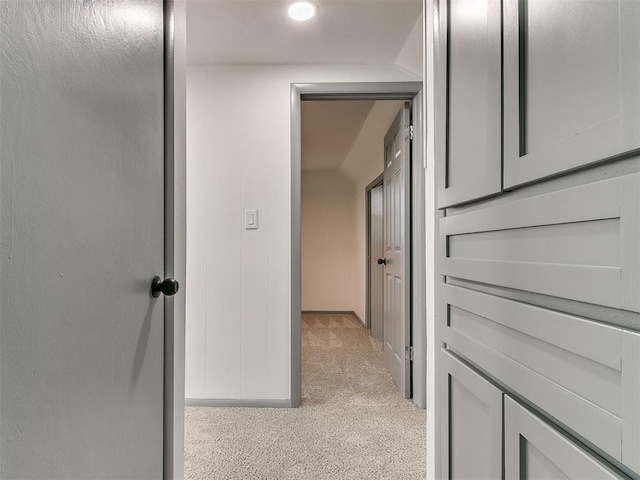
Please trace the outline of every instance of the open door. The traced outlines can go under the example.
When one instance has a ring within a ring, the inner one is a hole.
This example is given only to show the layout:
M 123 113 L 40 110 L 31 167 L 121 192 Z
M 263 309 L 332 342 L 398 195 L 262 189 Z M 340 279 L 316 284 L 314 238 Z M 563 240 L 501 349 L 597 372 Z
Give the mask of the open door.
M 405 398 L 411 397 L 411 370 L 410 347 L 411 324 L 410 313 L 410 301 L 411 281 L 410 276 L 411 206 L 411 163 L 410 102 L 406 102 L 386 134 L 384 144 L 384 205 L 383 209 L 384 235 L 384 257 L 378 261 L 384 265 L 384 315 L 383 342 L 385 363 Z
M 0 478 L 117 478 L 158 479 L 163 477 L 164 298 L 151 295 L 153 277 L 164 273 L 164 225 L 163 0 L 133 0 L 114 2 L 0 1 L 0 242 Z M 164 294 L 171 294 L 176 287 L 165 281 Z

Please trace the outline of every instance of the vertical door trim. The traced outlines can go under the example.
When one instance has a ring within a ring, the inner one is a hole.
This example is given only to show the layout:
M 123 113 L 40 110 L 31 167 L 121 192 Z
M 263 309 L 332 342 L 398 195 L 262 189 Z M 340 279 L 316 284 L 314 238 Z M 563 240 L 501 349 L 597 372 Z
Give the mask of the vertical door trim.
M 383 178 L 384 174 L 382 173 L 372 182 L 365 188 L 366 202 L 366 255 L 365 259 L 366 269 L 365 279 L 366 287 L 365 314 L 365 324 L 366 328 L 371 329 L 371 268 L 370 264 L 371 258 L 371 190 L 383 184 Z
M 164 0 L 164 151 L 165 175 L 164 275 L 177 278 L 182 291 L 174 297 L 164 297 L 164 342 L 164 404 L 163 479 L 170 480 L 184 478 L 184 408 L 185 350 L 185 297 L 184 293 L 186 273 L 186 3 L 176 0 Z
M 301 100 L 414 100 L 423 88 L 423 81 L 417 82 L 308 83 L 292 83 L 291 88 L 291 271 L 291 338 L 290 397 L 291 407 L 300 407 L 302 382 L 301 371 L 301 121 Z M 415 135 L 414 142 L 424 143 L 423 132 L 414 128 Z M 426 351 L 426 343 L 422 344 L 417 343 L 413 348 Z M 417 220 L 424 223 L 424 217 Z M 411 222 L 417 221 L 414 216 Z
M 299 407 L 301 403 L 302 392 L 301 357 L 301 161 L 302 157 L 301 146 L 301 105 L 304 86 L 300 85 L 291 85 L 291 92 L 291 270 L 290 274 L 291 280 L 291 323 L 290 370 L 291 374 L 290 381 L 290 397 L 291 407 Z
M 412 367 L 412 389 L 414 403 L 421 409 L 427 409 L 427 397 L 426 367 L 427 363 L 426 348 L 427 343 L 426 304 L 427 285 L 426 278 L 427 243 L 426 236 L 426 190 L 425 139 L 422 138 L 425 120 L 423 107 L 424 93 L 419 91 L 412 102 L 412 124 L 417 135 L 412 143 L 411 160 L 411 220 L 412 224 L 411 243 L 411 299 L 412 319 L 425 319 L 425 321 L 414 321 L 411 326 L 412 344 L 414 348 L 414 361 Z

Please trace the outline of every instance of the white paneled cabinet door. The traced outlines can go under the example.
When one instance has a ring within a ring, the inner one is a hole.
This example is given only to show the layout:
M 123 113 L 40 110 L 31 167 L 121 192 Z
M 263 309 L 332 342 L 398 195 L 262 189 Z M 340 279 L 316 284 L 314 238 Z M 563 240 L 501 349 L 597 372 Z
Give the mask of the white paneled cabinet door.
M 436 143 L 437 157 L 441 162 L 438 175 L 438 204 L 440 208 L 459 204 L 502 192 L 501 97 L 502 78 L 501 65 L 501 0 L 439 0 L 439 35 L 437 41 L 438 56 L 436 107 L 439 127 L 436 131 Z
M 607 467 L 601 462 L 510 398 L 505 395 L 504 406 L 504 417 L 505 478 L 509 480 L 606 480 L 620 480 L 625 478 Z
M 384 258 L 379 261 L 384 264 L 384 310 L 383 343 L 385 364 L 391 373 L 401 392 L 408 399 L 411 394 L 411 368 L 408 348 L 410 344 L 410 188 L 410 104 L 406 103 L 398 114 L 385 137 L 384 144 L 385 149 L 383 222 L 384 240 Z
M 442 350 L 440 354 L 442 409 L 442 419 L 443 423 L 441 448 L 442 456 L 442 478 L 448 480 L 493 480 L 500 479 L 502 474 L 502 452 L 500 447 L 502 440 L 502 392 L 446 351 Z
M 164 269 L 163 2 L 158 0 L 81 1 L 0 1 L 0 322 L 0 479 L 161 479 L 163 472 L 164 299 L 151 296 L 152 279 Z
M 636 0 L 608 0 L 596 1 L 574 0 L 504 0 L 504 188 L 510 188 L 598 162 L 619 157 L 640 148 L 640 2 Z

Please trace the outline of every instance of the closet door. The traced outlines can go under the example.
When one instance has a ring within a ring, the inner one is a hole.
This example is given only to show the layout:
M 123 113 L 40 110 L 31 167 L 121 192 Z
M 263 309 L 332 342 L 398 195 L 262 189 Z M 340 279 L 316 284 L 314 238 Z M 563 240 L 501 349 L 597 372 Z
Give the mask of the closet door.
M 640 2 L 636 0 L 606 0 L 596 1 L 574 0 L 504 0 L 504 185 L 507 189 L 599 162 L 618 158 L 640 148 L 640 8 Z
M 509 397 L 505 395 L 504 404 L 505 426 L 505 479 L 510 480 L 516 479 L 525 480 L 541 479 L 548 480 L 565 480 L 569 479 L 586 480 L 620 479 L 624 478 L 572 442 L 549 425 L 519 405 Z
M 494 480 L 502 477 L 502 392 L 446 351 L 441 350 L 442 380 L 442 405 L 443 411 L 442 448 L 443 479 Z
M 437 157 L 441 163 L 438 183 L 438 204 L 440 208 L 466 202 L 501 192 L 502 187 L 501 128 L 501 0 L 440 0 L 440 33 L 437 42 L 438 81 L 436 98 L 439 123 L 445 127 L 437 133 Z

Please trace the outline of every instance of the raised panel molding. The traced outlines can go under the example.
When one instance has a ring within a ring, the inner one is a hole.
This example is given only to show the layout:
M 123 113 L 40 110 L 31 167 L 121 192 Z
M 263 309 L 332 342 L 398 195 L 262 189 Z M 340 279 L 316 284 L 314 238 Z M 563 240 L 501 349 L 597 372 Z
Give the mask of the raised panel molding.
M 439 33 L 435 39 L 437 68 L 436 87 L 436 114 L 438 118 L 435 141 L 436 155 L 439 164 L 437 204 L 442 208 L 497 194 L 502 191 L 502 122 L 501 101 L 502 72 L 501 31 L 501 0 L 436 0 L 439 8 Z
M 640 312 L 640 175 L 635 174 L 620 178 L 621 187 L 620 196 L 621 224 L 622 266 L 622 300 L 624 309 Z
M 610 0 L 603 2 L 585 2 L 581 0 L 505 0 L 503 37 L 504 53 L 504 125 L 503 140 L 504 162 L 504 188 L 509 189 L 589 165 L 627 155 L 640 149 L 640 93 L 637 86 L 640 81 L 640 3 L 636 0 Z
M 623 355 L 622 359 L 623 371 L 623 387 L 622 410 L 623 414 L 622 461 L 634 471 L 640 473 L 640 334 L 629 332 L 625 332 L 623 339 Z
M 496 447 L 502 444 L 503 394 L 500 390 L 446 351 L 442 349 L 440 353 L 441 369 L 441 379 L 442 417 L 445 425 L 449 427 L 442 429 L 442 456 L 443 478 L 447 480 L 461 478 L 500 479 L 502 470 L 502 450 Z
M 599 461 L 507 396 L 504 398 L 504 438 L 505 462 L 504 479 L 517 479 L 544 478 L 548 480 L 620 479 L 625 478 L 605 466 Z
M 640 296 L 637 292 L 640 284 L 640 219 L 637 213 L 640 209 L 640 173 L 531 197 L 444 218 L 440 221 L 441 246 L 443 257 L 442 274 L 461 279 L 632 311 L 640 312 Z M 502 246 L 498 250 L 494 243 L 499 240 Z
M 444 284 L 441 290 L 442 297 L 438 313 L 446 322 L 442 329 L 442 339 L 448 348 L 485 372 L 508 390 L 526 399 L 538 410 L 604 451 L 636 472 L 640 471 L 640 334 L 574 316 L 463 288 Z
M 616 459 L 621 460 L 622 420 L 621 416 L 622 392 L 621 358 L 622 330 L 545 309 L 445 284 L 442 289 L 442 301 L 439 307 L 442 318 L 447 318 L 441 337 L 448 347 L 486 372 L 509 389 L 520 395 L 558 421 L 604 450 Z M 474 319 L 465 323 L 456 310 L 465 312 Z

